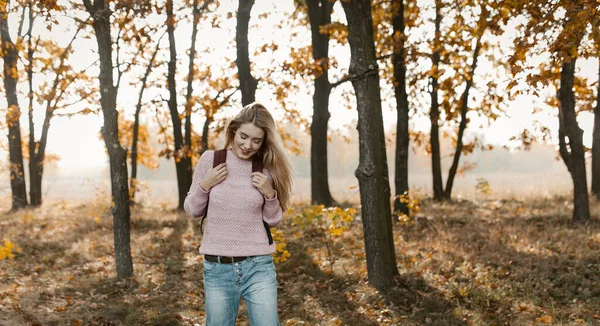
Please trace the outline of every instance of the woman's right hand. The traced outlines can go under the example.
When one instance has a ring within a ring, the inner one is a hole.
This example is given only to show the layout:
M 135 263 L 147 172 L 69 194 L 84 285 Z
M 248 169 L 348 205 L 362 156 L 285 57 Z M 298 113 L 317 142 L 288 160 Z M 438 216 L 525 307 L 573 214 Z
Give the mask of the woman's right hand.
M 226 163 L 221 164 L 208 170 L 199 185 L 207 193 L 211 188 L 220 183 L 226 178 L 228 173 Z

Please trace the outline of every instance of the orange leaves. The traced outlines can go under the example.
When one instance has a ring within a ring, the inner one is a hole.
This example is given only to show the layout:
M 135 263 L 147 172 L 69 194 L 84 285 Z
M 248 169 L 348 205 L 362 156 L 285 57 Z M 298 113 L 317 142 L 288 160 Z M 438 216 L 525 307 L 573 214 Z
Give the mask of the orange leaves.
M 546 316 L 548 315 L 536 318 L 536 322 L 539 323 L 548 324 L 552 324 L 553 318 L 550 316 Z
M 343 45 L 347 44 L 348 30 L 347 26 L 339 22 L 332 22 L 332 23 L 324 25 L 319 26 L 319 34 L 325 34 L 329 35 L 330 39 L 336 40 L 339 44 Z
M 21 248 L 15 248 L 15 245 L 9 239 L 5 238 L 4 240 L 4 244 L 0 246 L 0 261 L 5 259 L 7 258 L 12 260 L 15 256 L 13 252 L 14 249 L 17 253 L 21 252 Z
M 6 18 L 7 12 L 8 1 L 6 0 L 0 0 L 0 15 L 5 16 L 2 18 Z
M 492 190 L 487 179 L 483 178 L 478 178 L 477 180 L 477 184 L 475 187 L 477 191 L 478 192 L 482 194 L 488 195 L 492 193 Z
M 60 7 L 57 3 L 57 0 L 40 0 L 36 1 L 38 6 L 45 9 L 52 10 L 56 10 L 60 9 Z
M 399 198 L 400 202 L 406 205 L 409 210 L 409 214 L 413 217 L 421 211 L 420 202 L 424 195 L 419 192 L 415 191 L 407 191 L 403 194 L 398 196 L 394 199 Z M 411 222 L 411 218 L 407 215 L 399 212 L 395 212 L 399 222 L 406 224 L 407 223 Z
M 155 148 L 151 144 L 151 139 L 150 132 L 145 124 L 138 125 L 137 155 L 137 162 L 141 164 L 149 169 L 154 170 L 158 168 L 158 156 Z M 133 141 L 133 134 L 134 122 L 130 120 L 125 120 L 119 119 L 119 141 L 124 148 L 129 148 L 131 153 L 131 149 Z M 130 154 L 128 160 L 132 159 Z
M 346 254 L 344 243 L 348 234 L 351 238 L 350 232 L 350 228 L 358 211 L 354 208 L 343 209 L 339 207 L 334 207 L 326 208 L 322 205 L 314 205 L 310 206 L 300 205 L 290 210 L 290 214 L 295 214 L 292 218 L 292 226 L 299 226 L 304 232 L 313 233 L 315 237 L 319 237 L 325 244 L 326 252 L 324 255 L 330 265 L 330 272 L 333 272 L 333 264 L 342 256 Z
M 21 115 L 21 112 L 19 107 L 20 106 L 12 104 L 14 105 L 10 105 L 7 111 L 6 116 L 6 121 L 8 126 L 11 127 L 17 122 L 18 122 Z
M 276 252 L 272 254 L 275 263 L 285 262 L 291 255 L 286 248 L 287 246 L 285 236 L 283 232 L 275 228 L 271 229 L 273 239 L 276 246 Z

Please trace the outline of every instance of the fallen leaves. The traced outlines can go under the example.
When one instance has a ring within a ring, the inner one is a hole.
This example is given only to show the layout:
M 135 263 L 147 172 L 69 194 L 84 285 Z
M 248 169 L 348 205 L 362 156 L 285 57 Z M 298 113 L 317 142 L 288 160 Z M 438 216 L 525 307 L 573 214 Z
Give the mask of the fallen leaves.
M 434 203 L 422 200 L 422 212 L 415 217 L 431 216 L 426 222 L 395 224 L 394 235 L 398 265 L 401 274 L 388 295 L 381 294 L 369 286 L 361 223 L 343 216 L 344 210 L 325 210 L 321 207 L 295 206 L 274 233 L 277 245 L 277 255 L 286 255 L 286 260 L 277 264 L 281 320 L 282 325 L 372 325 L 519 324 L 596 324 L 600 318 L 600 292 L 593 284 L 600 267 L 600 257 L 597 253 L 600 227 L 594 220 L 584 229 L 568 228 L 569 212 L 560 201 L 505 201 Z M 204 323 L 204 298 L 202 294 L 202 260 L 197 251 L 200 239 L 187 217 L 155 207 L 139 207 L 132 211 L 132 231 L 131 244 L 135 275 L 133 280 L 121 284 L 114 279 L 113 235 L 110 220 L 101 216 L 99 224 L 93 221 L 91 202 L 87 205 L 66 204 L 42 207 L 40 211 L 30 211 L 32 218 L 27 221 L 21 213 L 0 217 L 0 224 L 7 237 L 1 246 L 17 258 L 11 260 L 6 253 L 0 272 L 0 308 L 1 316 L 33 316 L 28 323 L 78 325 L 145 324 L 177 323 L 190 326 Z M 323 227 L 291 225 L 291 216 L 322 215 Z M 336 245 L 334 269 L 329 262 L 325 234 Z M 348 225 L 340 236 L 334 235 L 329 227 L 335 219 Z M 242 310 L 240 325 L 247 325 L 247 315 Z M 21 260 L 14 242 L 23 247 Z M 12 305 L 20 305 L 21 312 L 10 311 Z M 14 324 L 23 324 L 25 319 L 15 320 Z

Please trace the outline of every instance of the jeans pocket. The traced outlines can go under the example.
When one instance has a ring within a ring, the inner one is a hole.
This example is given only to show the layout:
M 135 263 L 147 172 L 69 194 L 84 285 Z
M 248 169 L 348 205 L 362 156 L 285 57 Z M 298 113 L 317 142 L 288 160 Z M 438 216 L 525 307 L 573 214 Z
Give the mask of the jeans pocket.
M 251 259 L 253 265 L 268 265 L 273 264 L 273 259 L 271 255 L 269 254 L 270 255 L 265 255 L 253 257 L 252 260 Z
M 204 260 L 203 266 L 204 268 L 204 272 L 210 272 L 214 270 L 218 267 L 219 264 L 214 262 L 211 262 Z
M 254 257 L 251 261 L 253 268 L 258 271 L 266 272 L 270 272 L 274 273 L 275 271 L 275 267 L 273 259 L 271 255 L 264 255 L 262 256 Z

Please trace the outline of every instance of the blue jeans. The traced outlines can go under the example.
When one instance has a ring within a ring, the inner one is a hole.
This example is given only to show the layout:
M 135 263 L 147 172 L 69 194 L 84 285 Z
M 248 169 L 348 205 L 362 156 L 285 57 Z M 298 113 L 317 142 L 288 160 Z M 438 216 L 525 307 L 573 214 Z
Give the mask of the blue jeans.
M 235 326 L 240 300 L 244 296 L 251 325 L 262 326 L 279 326 L 277 307 L 277 285 L 275 267 L 271 255 L 252 257 L 240 262 L 230 264 L 226 264 L 204 261 L 204 280 L 206 311 L 206 326 Z

